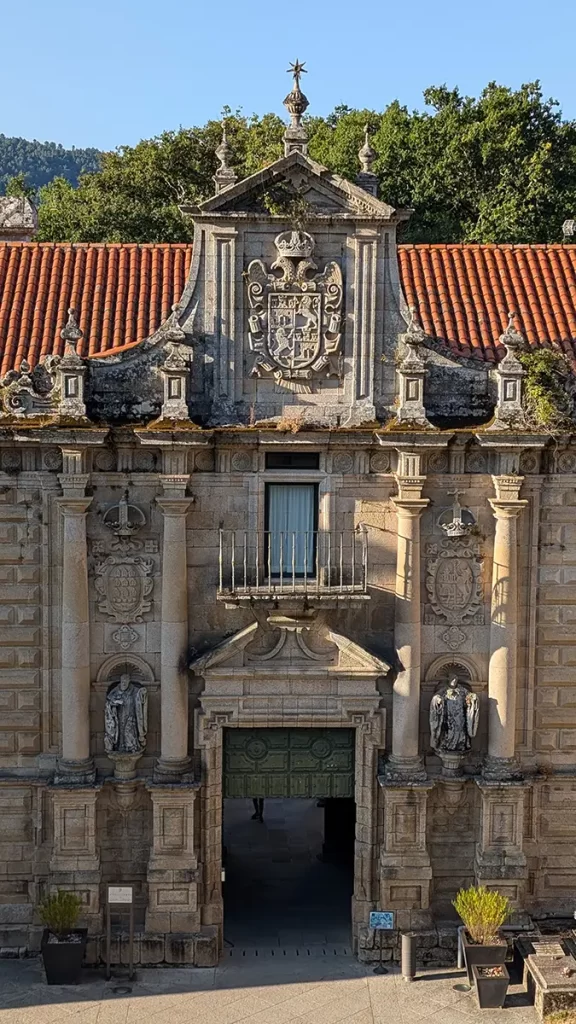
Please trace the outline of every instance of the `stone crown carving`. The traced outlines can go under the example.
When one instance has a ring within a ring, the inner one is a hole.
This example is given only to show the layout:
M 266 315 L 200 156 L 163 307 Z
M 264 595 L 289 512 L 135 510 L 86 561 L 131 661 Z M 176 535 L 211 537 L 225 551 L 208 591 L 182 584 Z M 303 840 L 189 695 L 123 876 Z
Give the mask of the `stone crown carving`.
M 315 247 L 315 242 L 311 235 L 304 232 L 294 230 L 282 233 L 277 236 L 275 240 L 275 245 L 278 252 L 281 256 L 298 259 L 306 258 L 311 256 Z

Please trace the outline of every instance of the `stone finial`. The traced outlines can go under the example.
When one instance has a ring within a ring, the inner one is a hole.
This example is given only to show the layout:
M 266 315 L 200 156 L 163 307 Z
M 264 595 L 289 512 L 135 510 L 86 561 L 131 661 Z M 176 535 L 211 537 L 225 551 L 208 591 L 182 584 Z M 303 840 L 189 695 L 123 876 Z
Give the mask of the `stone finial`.
M 216 148 L 215 153 L 220 165 L 214 177 L 216 188 L 216 194 L 218 194 L 226 188 L 234 184 L 237 180 L 237 176 L 234 170 L 230 165 L 229 161 L 231 153 L 228 143 L 225 122 L 223 122 L 222 129 L 222 136 L 220 144 Z
M 412 351 L 417 350 L 425 344 L 427 336 L 417 319 L 417 311 L 415 306 L 409 306 L 409 318 L 407 326 L 407 330 L 402 337 L 405 343 Z
M 499 339 L 499 343 L 505 347 L 506 354 L 496 367 L 494 372 L 497 380 L 497 400 L 494 421 L 488 430 L 499 430 L 525 427 L 525 416 L 523 406 L 523 388 L 522 383 L 525 373 L 517 354 L 525 349 L 524 339 L 515 326 L 516 314 L 510 311 L 506 328 Z
M 163 337 L 165 341 L 179 343 L 185 342 L 187 336 L 179 323 L 179 316 L 181 312 L 181 306 L 177 303 L 172 306 L 172 313 L 167 322 Z
M 66 324 L 63 328 L 60 333 L 61 338 L 66 342 L 66 346 L 67 352 L 71 350 L 75 355 L 78 342 L 82 339 L 83 333 L 78 324 L 76 309 L 68 308 L 68 319 Z
M 283 101 L 290 115 L 291 121 L 284 134 L 285 156 L 294 152 L 298 152 L 307 155 L 307 133 L 301 122 L 302 117 L 309 105 L 309 101 L 300 88 L 300 79 L 302 74 L 307 72 L 303 63 L 296 60 L 286 71 L 294 76 L 293 88 Z
M 364 142 L 358 153 L 362 172 L 367 173 L 372 173 L 372 167 L 377 155 L 370 142 L 369 126 L 367 124 L 364 129 L 365 133 Z
M 365 133 L 364 142 L 358 153 L 361 169 L 356 179 L 356 184 L 367 192 L 376 197 L 378 192 L 378 176 L 373 172 L 372 167 L 377 155 L 370 142 L 369 126 L 365 125 Z
M 68 319 L 66 324 L 59 334 L 66 344 L 65 352 L 57 368 L 57 378 L 60 395 L 59 408 L 60 415 L 68 419 L 84 419 L 86 415 L 86 409 L 84 399 L 84 380 L 86 373 L 86 363 L 77 353 L 78 342 L 82 339 L 83 333 L 78 324 L 76 311 L 72 307 L 68 311 Z
M 400 357 L 395 368 L 399 386 L 399 397 L 396 415 L 399 423 L 412 423 L 422 427 L 430 427 L 424 404 L 424 382 L 428 372 L 426 366 L 427 351 L 425 346 L 426 334 L 416 319 L 416 309 L 410 306 L 410 314 L 406 332 L 399 335 L 400 349 Z M 402 342 L 405 347 L 402 353 Z
M 516 352 L 521 351 L 525 348 L 525 343 L 522 334 L 516 329 L 515 324 L 517 316 L 516 312 L 509 312 L 508 317 L 508 323 L 506 329 L 500 337 L 499 341 L 506 349 L 506 356 L 515 355 Z

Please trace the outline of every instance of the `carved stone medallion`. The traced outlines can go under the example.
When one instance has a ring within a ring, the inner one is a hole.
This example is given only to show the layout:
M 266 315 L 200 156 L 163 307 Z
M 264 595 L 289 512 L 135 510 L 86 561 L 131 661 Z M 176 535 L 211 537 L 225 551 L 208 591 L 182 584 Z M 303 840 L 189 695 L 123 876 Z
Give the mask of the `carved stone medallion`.
M 148 599 L 153 587 L 153 581 L 150 577 L 153 565 L 152 560 L 138 555 L 110 555 L 96 567 L 96 575 L 95 586 L 100 598 L 98 605 L 99 610 L 120 623 L 140 622 L 144 613 L 150 610 L 152 602 Z
M 467 621 L 482 621 L 482 592 L 481 565 L 476 544 L 469 538 L 455 539 L 451 538 L 428 546 L 427 551 L 428 556 L 426 585 L 433 612 L 444 619 L 449 625 L 457 625 Z
M 290 231 L 279 234 L 275 240 L 278 256 L 269 271 L 262 260 L 252 260 L 247 271 L 250 349 L 256 354 L 251 372 L 252 376 L 273 376 L 278 383 L 310 382 L 314 376 L 340 376 L 341 313 L 343 294 L 342 274 L 337 262 L 327 263 L 322 273 L 315 273 L 317 266 L 311 258 L 315 243 L 311 235 L 300 231 Z

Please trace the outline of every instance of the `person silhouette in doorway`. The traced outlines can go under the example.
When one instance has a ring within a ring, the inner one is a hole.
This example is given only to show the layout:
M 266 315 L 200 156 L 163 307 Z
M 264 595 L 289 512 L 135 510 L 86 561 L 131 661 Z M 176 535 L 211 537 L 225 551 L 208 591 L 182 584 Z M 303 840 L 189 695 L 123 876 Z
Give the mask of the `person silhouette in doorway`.
M 256 820 L 262 823 L 263 821 L 263 814 L 264 798 L 253 798 L 254 812 L 252 816 L 252 820 Z

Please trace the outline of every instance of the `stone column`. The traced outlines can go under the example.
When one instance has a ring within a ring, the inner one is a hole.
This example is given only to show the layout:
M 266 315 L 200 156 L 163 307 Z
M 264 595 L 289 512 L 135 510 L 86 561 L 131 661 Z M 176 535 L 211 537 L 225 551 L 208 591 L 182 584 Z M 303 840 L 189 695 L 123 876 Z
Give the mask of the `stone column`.
M 395 603 L 395 639 L 399 668 L 393 690 L 392 753 L 388 763 L 388 774 L 399 781 L 416 781 L 425 779 L 419 748 L 421 650 L 420 523 L 422 513 L 429 501 L 420 496 L 424 480 L 417 472 L 398 477 L 399 494 L 393 501 L 397 514 L 397 557 Z M 420 470 L 420 455 L 414 457 L 414 466 L 401 464 L 401 468 Z M 401 458 L 404 462 L 411 457 L 402 453 Z
M 165 493 L 156 500 L 164 515 L 162 558 L 161 657 L 161 754 L 154 773 L 160 781 L 178 781 L 189 767 L 188 744 L 188 672 L 187 668 L 188 620 L 186 529 L 186 514 L 193 499 L 185 497 L 185 488 L 190 477 L 186 475 L 175 477 L 161 477 Z
M 65 495 L 57 500 L 64 519 L 62 538 L 62 602 L 61 625 L 61 754 L 55 781 L 59 783 L 92 784 L 95 779 L 93 762 L 90 756 L 90 725 L 89 712 L 90 690 L 90 653 L 86 521 L 86 512 L 93 499 L 84 497 L 89 477 L 84 474 L 62 474 L 59 478 Z
M 489 714 L 489 730 L 488 753 L 484 769 L 485 778 L 506 779 L 518 774 L 515 768 L 515 729 L 516 725 L 518 580 L 517 575 L 517 519 L 527 502 L 518 498 L 522 477 L 493 477 L 497 497 L 490 500 L 496 522 L 494 544 L 491 602 L 490 655 L 488 682 Z

